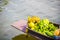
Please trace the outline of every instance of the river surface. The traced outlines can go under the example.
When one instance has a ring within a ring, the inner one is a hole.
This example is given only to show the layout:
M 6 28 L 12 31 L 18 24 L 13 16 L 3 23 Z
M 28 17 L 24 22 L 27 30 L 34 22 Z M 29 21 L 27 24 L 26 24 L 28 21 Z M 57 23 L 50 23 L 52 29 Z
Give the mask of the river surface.
M 39 16 L 41 19 L 46 18 L 47 18 L 52 22 L 60 24 L 60 0 L 8 0 L 8 4 L 3 7 L 3 11 L 1 12 L 0 13 L 0 40 L 12 40 L 12 36 L 13 37 L 17 35 L 24 33 L 16 29 L 11 26 L 12 23 L 21 19 L 26 19 L 27 21 L 27 16 L 34 16 L 32 15 Z

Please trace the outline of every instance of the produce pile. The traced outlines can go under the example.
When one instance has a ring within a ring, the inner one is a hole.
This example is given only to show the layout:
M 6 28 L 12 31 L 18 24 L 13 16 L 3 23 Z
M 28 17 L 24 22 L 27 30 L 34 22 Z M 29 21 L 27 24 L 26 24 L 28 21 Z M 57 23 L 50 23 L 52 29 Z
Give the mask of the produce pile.
M 28 17 L 28 26 L 30 29 L 35 31 L 46 36 L 48 36 L 53 37 L 54 35 L 54 31 L 58 29 L 58 27 L 54 26 L 53 23 L 50 22 L 49 19 L 40 19 L 40 17 L 34 16 L 30 17 L 29 15 Z

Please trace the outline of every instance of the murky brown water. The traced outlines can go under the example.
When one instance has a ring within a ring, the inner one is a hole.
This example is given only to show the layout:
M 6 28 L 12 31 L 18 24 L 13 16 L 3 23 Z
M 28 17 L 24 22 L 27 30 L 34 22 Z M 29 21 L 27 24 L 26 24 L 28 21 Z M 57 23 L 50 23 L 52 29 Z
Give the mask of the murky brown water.
M 13 40 L 38 40 L 38 39 L 29 35 L 28 37 L 24 34 L 22 34 L 17 36 L 13 38 L 11 39 Z

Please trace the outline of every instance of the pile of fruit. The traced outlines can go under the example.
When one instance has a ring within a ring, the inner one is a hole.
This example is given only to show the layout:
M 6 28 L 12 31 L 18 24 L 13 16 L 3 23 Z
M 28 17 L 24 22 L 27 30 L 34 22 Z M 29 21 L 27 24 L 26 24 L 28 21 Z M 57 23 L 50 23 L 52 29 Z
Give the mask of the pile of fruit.
M 49 19 L 42 19 L 41 21 L 40 17 L 34 16 L 30 17 L 29 15 L 28 17 L 28 26 L 30 29 L 35 31 L 46 36 L 47 36 L 53 37 L 54 35 L 54 31 L 57 29 L 59 28 L 55 26 L 54 27 L 53 23 L 50 22 Z

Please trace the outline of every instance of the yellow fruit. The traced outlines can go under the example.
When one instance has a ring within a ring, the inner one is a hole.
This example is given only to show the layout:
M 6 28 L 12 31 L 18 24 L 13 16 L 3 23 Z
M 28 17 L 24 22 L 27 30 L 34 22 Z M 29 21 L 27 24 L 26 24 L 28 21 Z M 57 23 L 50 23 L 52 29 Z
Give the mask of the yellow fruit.
M 56 30 L 54 33 L 55 36 L 58 36 L 59 34 L 59 30 Z
M 40 18 L 36 16 L 32 16 L 32 18 L 34 21 L 35 22 L 41 21 L 40 20 Z
M 36 18 L 36 22 L 39 22 L 40 20 L 40 18 Z
M 40 20 L 40 18 L 36 16 L 31 16 L 33 17 L 28 16 L 28 23 L 33 22 L 33 23 L 41 21 Z
M 34 24 L 35 20 L 35 19 L 31 18 L 31 20 Z
M 34 27 L 30 28 L 33 30 L 34 30 Z
M 32 22 L 31 22 L 27 25 L 31 28 L 34 27 L 34 23 Z
M 28 16 L 28 22 L 31 22 L 31 18 L 32 17 Z
M 35 22 L 35 16 L 32 16 L 32 22 Z

